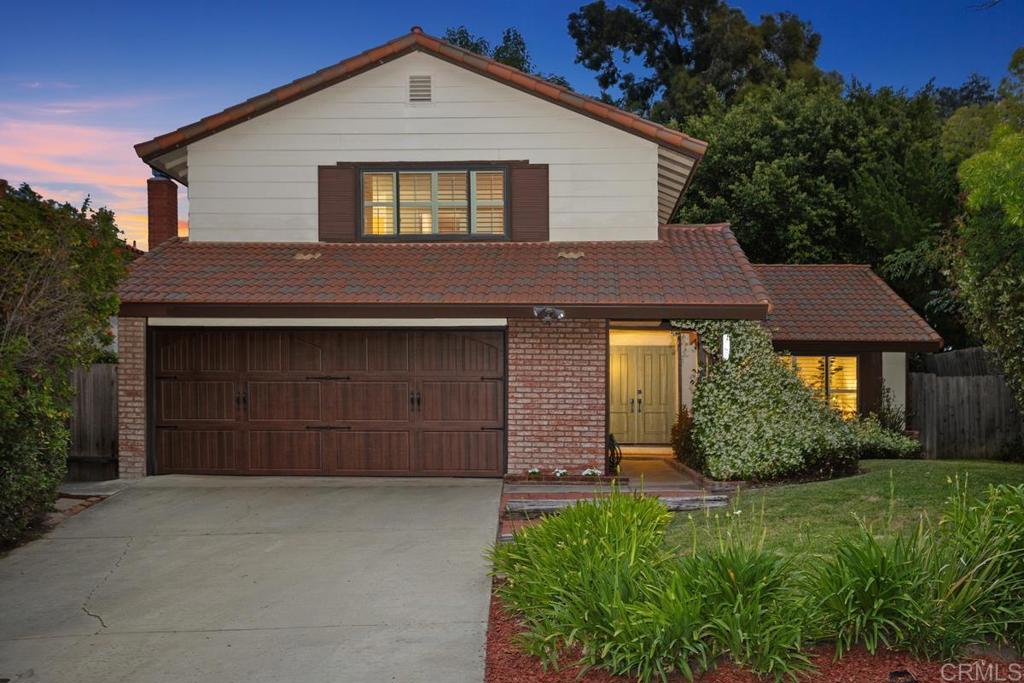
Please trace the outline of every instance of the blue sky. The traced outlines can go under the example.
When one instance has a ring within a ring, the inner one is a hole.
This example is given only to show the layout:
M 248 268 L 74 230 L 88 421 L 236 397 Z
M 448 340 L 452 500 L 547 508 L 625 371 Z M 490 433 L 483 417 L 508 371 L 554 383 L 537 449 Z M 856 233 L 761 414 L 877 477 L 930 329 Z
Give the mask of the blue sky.
M 575 64 L 575 46 L 566 31 L 566 18 L 584 1 L 494 2 L 455 0 L 433 3 L 392 0 L 388 2 L 159 2 L 136 0 L 129 2 L 81 3 L 23 2 L 7 4 L 0 27 L 0 176 L 14 182 L 26 180 L 48 195 L 78 202 L 86 193 L 115 209 L 131 239 L 144 233 L 144 181 L 150 172 L 134 156 L 131 145 L 189 122 L 402 34 L 415 24 L 438 36 L 449 26 L 463 24 L 495 41 L 505 27 L 516 26 L 525 36 L 538 70 L 564 74 L 579 92 L 597 93 L 592 73 Z M 803 0 L 753 0 L 733 3 L 753 18 L 765 12 L 791 11 L 810 21 L 823 37 L 819 65 L 869 83 L 916 89 L 934 77 L 939 85 L 959 85 L 974 71 L 998 81 L 1014 49 L 1024 44 L 1024 0 L 1005 0 L 991 10 L 974 9 L 977 0 L 906 0 L 839 2 Z

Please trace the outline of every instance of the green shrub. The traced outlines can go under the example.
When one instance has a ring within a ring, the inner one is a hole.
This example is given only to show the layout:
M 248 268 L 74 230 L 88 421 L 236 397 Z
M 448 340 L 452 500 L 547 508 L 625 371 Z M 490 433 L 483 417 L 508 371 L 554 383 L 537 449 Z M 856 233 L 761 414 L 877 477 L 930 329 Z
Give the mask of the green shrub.
M 492 553 L 494 571 L 507 577 L 496 589 L 507 605 L 519 613 L 527 629 L 521 639 L 526 651 L 556 665 L 567 650 L 579 647 L 580 664 L 648 681 L 679 672 L 689 679 L 723 655 L 758 672 L 778 677 L 807 667 L 807 658 L 801 654 L 803 611 L 796 594 L 789 565 L 761 549 L 732 544 L 693 557 L 678 559 L 674 550 L 665 546 L 664 533 L 670 515 L 658 500 L 617 493 L 606 498 L 579 503 L 537 525 L 522 530 L 510 544 L 496 546 Z
M 949 510 L 936 526 L 922 522 L 912 534 L 881 542 L 865 527 L 855 536 L 837 541 L 836 552 L 808 574 L 805 592 L 819 599 L 813 611 L 820 636 L 837 641 L 837 657 L 860 642 L 872 653 L 880 646 L 907 649 L 930 658 L 955 659 L 973 646 L 996 640 L 1020 645 L 1024 608 L 1024 486 L 992 488 L 985 503 L 968 500 L 965 487 L 957 486 Z
M 680 408 L 671 432 L 671 442 L 674 455 L 679 462 L 698 471 L 704 471 L 704 462 L 695 448 L 693 442 L 692 433 L 693 419 L 689 410 L 685 406 Z
M 921 446 L 917 440 L 901 432 L 894 431 L 884 427 L 876 416 L 870 415 L 865 418 L 853 420 L 849 423 L 853 433 L 860 459 L 901 459 L 919 456 Z
M 769 480 L 799 476 L 829 477 L 856 472 L 858 457 L 857 443 L 852 430 L 835 411 L 819 400 L 775 354 L 768 329 L 754 321 L 697 321 L 673 321 L 677 327 L 697 330 L 703 347 L 714 360 L 706 369 L 706 376 L 694 385 L 692 440 L 705 474 L 717 479 Z M 729 361 L 721 360 L 721 340 L 724 333 L 730 334 L 732 351 Z
M 680 581 L 690 592 L 701 596 L 705 641 L 713 657 L 723 656 L 761 675 L 781 676 L 794 674 L 810 667 L 809 660 L 803 652 L 805 612 L 802 598 L 796 589 L 793 568 L 789 562 L 755 545 L 730 541 L 709 552 L 703 552 L 682 560 L 680 567 Z
M 814 613 L 821 626 L 821 633 L 836 642 L 836 657 L 840 656 L 857 644 L 862 644 L 873 654 L 880 646 L 893 647 L 903 642 L 921 619 L 921 606 L 918 602 L 925 580 L 920 560 L 924 538 L 916 533 L 910 540 L 901 536 L 882 543 L 865 527 L 857 535 L 837 540 L 834 555 L 826 558 L 809 573 L 807 593 L 821 597 Z
M 72 393 L 69 378 L 73 367 L 90 363 L 109 340 L 109 318 L 117 313 L 116 283 L 124 271 L 127 255 L 110 211 L 75 207 L 44 200 L 25 185 L 16 190 L 0 185 L 0 319 L 0 547 L 14 543 L 51 504 L 65 472 L 68 435 L 66 427 Z
M 682 634 L 674 645 L 663 642 L 654 660 L 642 653 L 650 651 L 651 641 L 665 637 L 656 630 L 642 630 L 642 623 L 652 628 L 665 621 L 658 588 L 664 586 L 674 556 L 664 543 L 664 530 L 672 516 L 657 499 L 617 493 L 593 502 L 580 502 L 534 526 L 523 529 L 510 544 L 496 546 L 493 552 L 494 571 L 508 576 L 498 591 L 503 600 L 522 615 L 528 630 L 523 640 L 528 652 L 555 664 L 566 647 L 583 646 L 583 662 L 592 666 L 603 666 L 616 673 L 650 676 L 673 667 L 685 670 L 685 662 L 671 660 L 670 652 L 689 653 L 693 646 Z M 647 611 L 643 620 L 635 621 L 638 613 Z

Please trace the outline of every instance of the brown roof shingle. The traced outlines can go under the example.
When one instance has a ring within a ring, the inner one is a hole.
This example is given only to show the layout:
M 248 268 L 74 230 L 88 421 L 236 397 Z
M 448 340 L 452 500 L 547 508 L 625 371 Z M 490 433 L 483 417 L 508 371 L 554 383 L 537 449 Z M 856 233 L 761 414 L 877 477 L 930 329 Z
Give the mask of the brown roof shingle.
M 768 311 L 767 294 L 727 226 L 663 226 L 659 240 L 602 242 L 367 243 L 252 243 L 169 241 L 133 263 L 120 291 L 124 314 L 162 315 L 161 310 L 216 306 L 242 308 L 254 305 L 317 309 L 320 315 L 357 315 L 360 311 L 414 317 L 439 310 L 511 316 L 532 315 L 532 305 L 558 305 L 574 316 L 642 318 L 697 315 L 762 319 Z
M 158 156 L 354 76 L 367 70 L 417 49 L 493 79 L 500 81 L 577 112 L 586 115 L 696 158 L 703 157 L 707 143 L 670 128 L 654 123 L 628 112 L 507 66 L 491 59 L 462 49 L 441 39 L 425 34 L 416 26 L 409 33 L 350 58 L 240 103 L 171 132 L 135 145 L 137 155 L 148 163 Z
M 942 344 L 941 337 L 867 265 L 822 265 L 754 264 L 753 269 L 767 288 L 772 304 L 772 310 L 767 321 L 777 344 L 819 342 L 870 344 L 895 350 L 938 350 Z

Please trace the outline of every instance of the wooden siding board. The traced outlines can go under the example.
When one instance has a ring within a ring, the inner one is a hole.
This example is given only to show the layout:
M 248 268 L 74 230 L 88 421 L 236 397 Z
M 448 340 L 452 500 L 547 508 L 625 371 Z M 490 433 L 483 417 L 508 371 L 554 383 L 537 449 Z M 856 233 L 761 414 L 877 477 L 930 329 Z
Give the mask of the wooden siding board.
M 656 239 L 658 218 L 658 144 L 598 122 L 421 53 L 415 53 L 189 145 L 190 191 L 200 200 L 190 216 L 190 240 L 245 241 L 316 241 L 318 204 L 310 197 L 317 183 L 316 167 L 344 161 L 455 161 L 469 159 L 524 159 L 549 165 L 550 194 L 574 199 L 549 206 L 551 239 Z M 410 70 L 434 75 L 435 102 L 429 106 L 407 105 L 405 77 Z M 618 199 L 600 213 L 589 208 L 593 182 L 605 183 L 599 196 Z M 263 186 L 265 193 L 254 197 L 255 189 L 242 189 L 249 182 L 289 184 L 283 194 Z M 259 199 L 259 211 L 245 209 L 245 199 Z

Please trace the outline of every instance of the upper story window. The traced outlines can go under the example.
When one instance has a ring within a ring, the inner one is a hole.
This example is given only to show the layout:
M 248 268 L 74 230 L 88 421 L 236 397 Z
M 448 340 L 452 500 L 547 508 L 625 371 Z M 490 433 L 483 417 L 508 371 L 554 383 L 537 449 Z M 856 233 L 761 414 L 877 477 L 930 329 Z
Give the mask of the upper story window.
M 824 399 L 844 416 L 848 418 L 856 416 L 858 403 L 857 396 L 857 364 L 858 358 L 854 356 L 791 356 L 790 361 L 796 374 L 815 394 Z
M 408 170 L 363 170 L 360 175 L 362 191 L 362 235 L 372 237 L 387 237 L 502 236 L 506 234 L 506 175 L 504 169 L 454 169 L 430 170 L 417 168 Z

